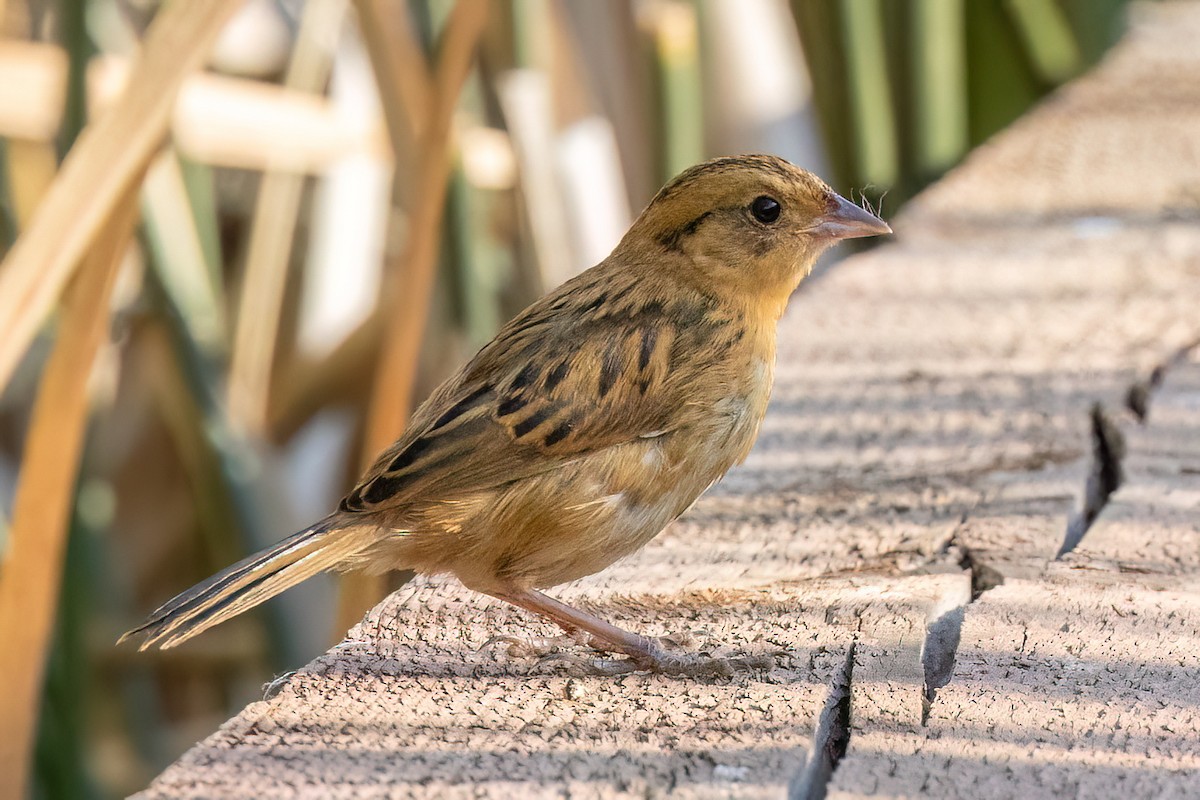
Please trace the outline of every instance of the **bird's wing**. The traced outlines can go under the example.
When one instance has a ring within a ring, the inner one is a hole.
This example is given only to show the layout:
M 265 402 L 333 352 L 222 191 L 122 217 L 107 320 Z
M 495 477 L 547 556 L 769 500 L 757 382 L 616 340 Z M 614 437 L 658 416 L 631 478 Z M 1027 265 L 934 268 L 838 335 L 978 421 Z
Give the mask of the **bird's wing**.
M 615 302 L 601 287 L 581 287 L 547 297 L 513 321 L 456 376 L 444 385 L 414 416 L 409 433 L 386 451 L 342 504 L 343 511 L 381 511 L 399 509 L 410 503 L 452 498 L 459 493 L 483 490 L 551 470 L 587 453 L 667 432 L 679 418 L 678 407 L 688 401 L 676 388 L 680 376 L 672 371 L 671 357 L 681 333 L 679 316 L 656 300 Z

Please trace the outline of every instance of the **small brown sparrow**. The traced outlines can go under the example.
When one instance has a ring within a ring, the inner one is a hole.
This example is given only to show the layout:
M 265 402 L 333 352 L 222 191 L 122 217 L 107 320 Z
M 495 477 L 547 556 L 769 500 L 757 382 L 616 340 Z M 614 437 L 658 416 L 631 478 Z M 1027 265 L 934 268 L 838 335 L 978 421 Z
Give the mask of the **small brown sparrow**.
M 171 599 L 125 637 L 144 635 L 142 646 L 172 647 L 323 570 L 409 571 L 452 574 L 468 587 L 548 618 L 596 649 L 627 655 L 629 668 L 693 674 L 699 662 L 546 596 L 540 590 L 594 573 L 644 546 L 749 452 L 760 427 L 773 381 L 777 325 L 790 296 L 821 253 L 840 239 L 890 233 L 887 223 L 836 194 L 821 179 L 774 156 L 753 155 L 716 159 L 687 169 L 659 192 L 608 258 L 534 302 L 416 410 L 406 434 L 384 452 L 332 514 L 278 544 L 251 556 Z

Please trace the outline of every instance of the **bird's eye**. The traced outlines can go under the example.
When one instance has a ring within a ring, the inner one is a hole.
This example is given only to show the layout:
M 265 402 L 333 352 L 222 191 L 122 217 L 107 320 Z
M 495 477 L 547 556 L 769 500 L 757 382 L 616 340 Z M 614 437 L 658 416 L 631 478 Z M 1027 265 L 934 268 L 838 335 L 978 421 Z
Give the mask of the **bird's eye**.
M 781 204 L 773 198 L 764 195 L 756 198 L 751 205 L 751 211 L 754 217 L 760 222 L 767 224 L 773 223 L 779 218 L 781 211 Z

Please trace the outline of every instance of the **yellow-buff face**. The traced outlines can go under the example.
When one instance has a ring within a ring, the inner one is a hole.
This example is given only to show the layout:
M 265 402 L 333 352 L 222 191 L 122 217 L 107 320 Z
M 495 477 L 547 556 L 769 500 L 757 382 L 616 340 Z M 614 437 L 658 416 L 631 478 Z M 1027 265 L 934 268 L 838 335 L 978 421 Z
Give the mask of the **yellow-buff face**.
M 674 260 L 682 269 L 678 278 L 769 302 L 773 308 L 790 296 L 823 251 L 841 239 L 887 234 L 891 229 L 874 215 L 842 198 L 818 177 L 777 157 L 754 155 L 719 159 L 690 168 L 665 186 L 633 225 L 617 251 L 628 250 L 651 256 L 656 248 L 684 257 Z

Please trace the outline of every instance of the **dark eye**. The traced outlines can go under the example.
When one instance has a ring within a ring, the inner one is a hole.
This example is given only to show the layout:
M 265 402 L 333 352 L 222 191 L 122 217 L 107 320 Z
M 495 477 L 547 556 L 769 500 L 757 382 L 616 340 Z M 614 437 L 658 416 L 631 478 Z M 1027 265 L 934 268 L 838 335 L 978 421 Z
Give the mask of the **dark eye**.
M 768 224 L 775 222 L 779 218 L 781 211 L 781 206 L 778 201 L 768 196 L 763 195 L 756 198 L 751 205 L 751 211 L 755 219 L 763 223 Z

